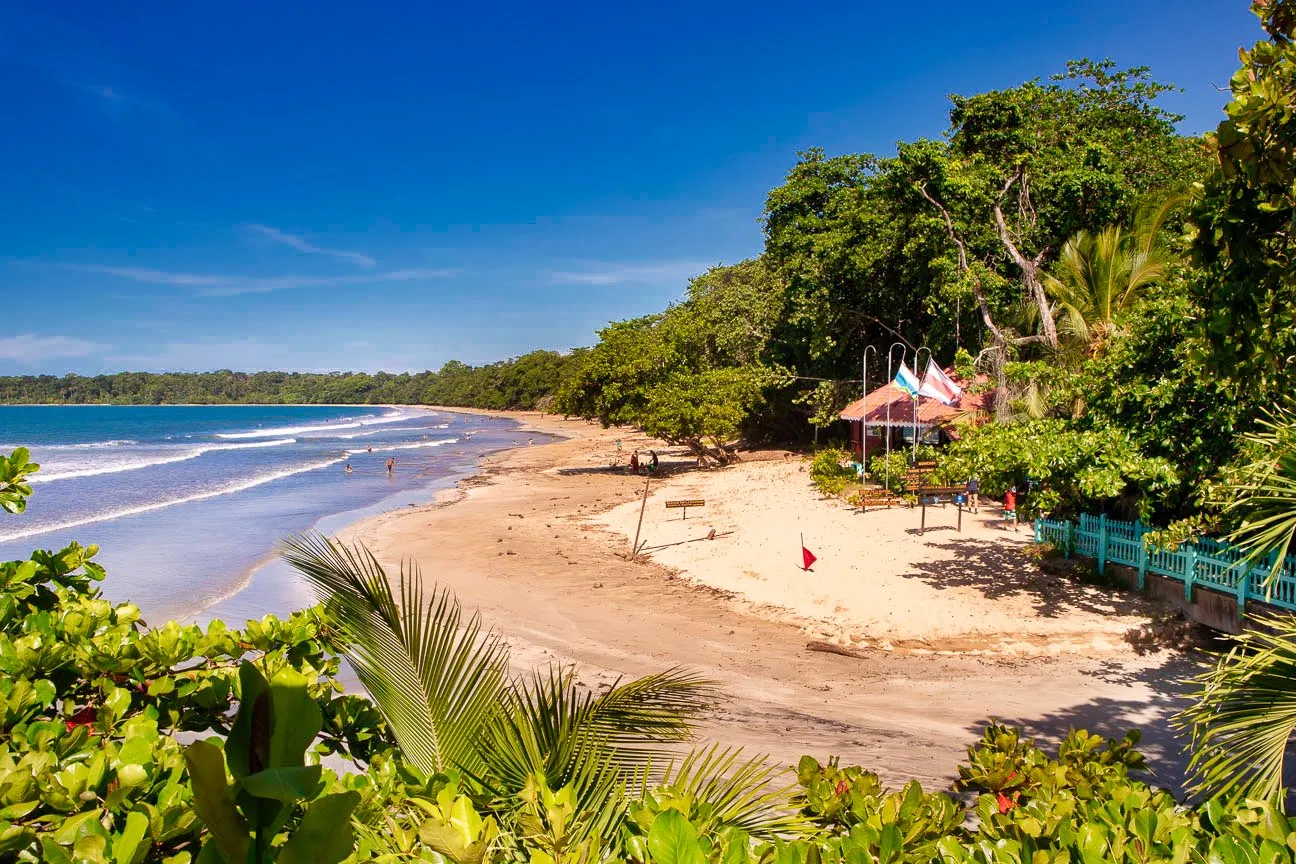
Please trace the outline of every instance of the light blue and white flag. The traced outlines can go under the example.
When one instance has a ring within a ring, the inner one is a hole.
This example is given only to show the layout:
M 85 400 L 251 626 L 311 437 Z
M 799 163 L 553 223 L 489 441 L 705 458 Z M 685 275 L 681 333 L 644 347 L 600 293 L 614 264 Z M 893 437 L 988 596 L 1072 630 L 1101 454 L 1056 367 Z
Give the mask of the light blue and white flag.
M 913 397 L 917 397 L 920 387 L 920 383 L 915 373 L 903 362 L 895 377 L 892 384 L 899 389 L 907 393 Z

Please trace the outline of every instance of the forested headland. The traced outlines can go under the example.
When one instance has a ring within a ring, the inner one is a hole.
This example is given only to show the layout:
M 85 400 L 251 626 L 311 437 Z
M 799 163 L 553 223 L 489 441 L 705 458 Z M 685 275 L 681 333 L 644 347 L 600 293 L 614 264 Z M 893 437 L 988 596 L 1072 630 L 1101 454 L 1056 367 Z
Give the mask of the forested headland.
M 535 351 L 514 359 L 475 367 L 452 360 L 437 371 L 409 374 L 346 372 L 323 373 L 271 372 L 144 373 L 126 372 L 108 375 L 26 376 L 0 377 L 0 404 L 214 404 L 247 403 L 298 404 L 420 404 L 491 409 L 534 409 L 553 389 L 578 352 L 565 354 L 551 351 Z

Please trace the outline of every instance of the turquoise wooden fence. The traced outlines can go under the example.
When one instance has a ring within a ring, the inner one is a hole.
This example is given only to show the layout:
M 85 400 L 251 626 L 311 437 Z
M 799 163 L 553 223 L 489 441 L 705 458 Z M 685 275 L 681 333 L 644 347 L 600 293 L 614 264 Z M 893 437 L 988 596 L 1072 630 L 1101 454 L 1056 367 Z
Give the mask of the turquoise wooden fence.
M 1296 555 L 1287 557 L 1276 581 L 1266 590 L 1265 583 L 1273 564 L 1272 558 L 1245 571 L 1239 563 L 1245 556 L 1237 549 L 1217 540 L 1206 538 L 1183 544 L 1175 551 L 1147 549 L 1143 539 L 1149 529 L 1139 523 L 1086 515 L 1075 521 L 1059 521 L 1039 518 L 1034 521 L 1035 541 L 1052 543 L 1067 555 L 1079 554 L 1096 559 L 1100 572 L 1109 563 L 1132 567 L 1138 572 L 1138 588 L 1143 589 L 1146 573 L 1154 573 L 1184 583 L 1186 600 L 1192 601 L 1194 586 L 1204 586 L 1236 597 L 1240 613 L 1249 599 L 1296 612 Z

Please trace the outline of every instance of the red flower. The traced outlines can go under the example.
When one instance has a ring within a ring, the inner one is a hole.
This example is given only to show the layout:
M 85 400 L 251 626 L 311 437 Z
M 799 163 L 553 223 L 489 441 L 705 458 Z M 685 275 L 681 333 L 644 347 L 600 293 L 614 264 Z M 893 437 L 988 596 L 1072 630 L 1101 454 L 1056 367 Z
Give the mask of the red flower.
M 1016 806 L 1014 801 L 1000 791 L 996 796 L 998 808 L 1000 814 L 1006 814 Z
M 93 706 L 87 705 L 74 713 L 66 722 L 67 731 L 72 732 L 77 726 L 90 726 L 96 721 L 96 710 Z
M 835 790 L 835 794 L 839 797 L 844 797 L 849 790 L 849 786 L 844 780 L 840 780 L 836 785 Z

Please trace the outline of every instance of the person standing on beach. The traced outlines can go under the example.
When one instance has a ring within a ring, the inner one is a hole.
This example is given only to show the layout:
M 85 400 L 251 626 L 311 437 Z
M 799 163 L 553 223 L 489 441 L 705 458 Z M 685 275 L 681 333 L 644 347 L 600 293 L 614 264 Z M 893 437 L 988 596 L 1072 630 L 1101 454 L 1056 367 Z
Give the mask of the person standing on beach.
M 650 450 L 649 474 L 655 474 L 659 464 L 658 454 L 654 450 Z
M 638 475 L 640 472 L 640 464 L 637 450 L 632 453 L 630 460 L 630 469 L 633 475 Z
M 977 513 L 979 506 L 979 490 L 980 492 L 979 479 L 976 475 L 967 480 L 967 490 L 972 513 Z
M 395 462 L 395 458 L 390 456 L 386 463 L 386 469 L 389 476 L 393 474 Z

